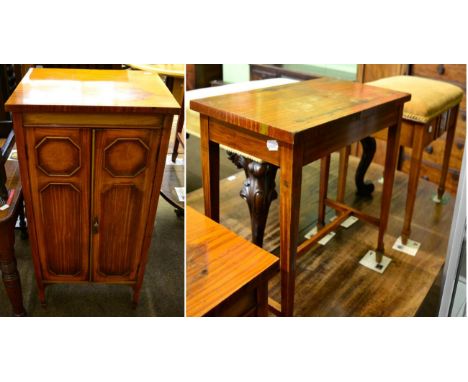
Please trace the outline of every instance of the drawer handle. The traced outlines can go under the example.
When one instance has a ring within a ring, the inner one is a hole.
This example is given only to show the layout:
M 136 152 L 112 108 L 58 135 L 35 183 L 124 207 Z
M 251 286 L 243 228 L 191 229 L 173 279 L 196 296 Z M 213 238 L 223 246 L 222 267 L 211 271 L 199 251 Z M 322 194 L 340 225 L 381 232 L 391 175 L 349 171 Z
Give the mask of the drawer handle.
M 433 148 L 432 146 L 428 146 L 425 150 L 427 153 L 432 154 L 433 152 Z
M 93 228 L 93 234 L 97 234 L 99 230 L 99 223 L 98 218 L 96 218 L 94 219 Z
M 426 175 L 421 177 L 425 180 L 429 180 L 429 177 Z
M 439 64 L 437 67 L 437 71 L 439 75 L 443 75 L 445 73 L 445 69 L 444 64 Z

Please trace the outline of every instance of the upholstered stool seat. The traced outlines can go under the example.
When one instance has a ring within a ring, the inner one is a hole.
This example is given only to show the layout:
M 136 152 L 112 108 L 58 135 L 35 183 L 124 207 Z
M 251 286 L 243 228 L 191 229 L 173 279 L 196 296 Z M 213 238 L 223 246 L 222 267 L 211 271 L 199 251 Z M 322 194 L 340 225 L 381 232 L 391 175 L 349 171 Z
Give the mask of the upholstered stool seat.
M 369 85 L 410 93 L 412 95 L 411 100 L 404 105 L 403 116 L 404 119 L 422 123 L 427 123 L 434 119 L 434 118 L 460 103 L 463 97 L 463 93 L 462 89 L 454 85 L 445 82 L 413 76 L 394 76 L 367 83 Z
M 440 202 L 445 191 L 445 183 L 447 175 L 450 156 L 455 134 L 456 123 L 459 105 L 463 97 L 463 92 L 461 88 L 445 82 L 413 76 L 393 76 L 366 83 L 370 85 L 405 92 L 411 94 L 411 100 L 404 104 L 400 140 L 400 146 L 411 148 L 411 159 L 408 183 L 408 191 L 405 212 L 405 216 L 401 236 L 402 243 L 407 244 L 411 230 L 411 223 L 415 202 L 423 152 L 424 148 L 432 142 L 446 133 L 444 154 L 439 185 L 434 202 Z M 343 193 L 344 181 L 346 174 L 340 170 L 339 192 Z M 386 133 L 383 131 L 373 136 L 379 139 L 386 139 Z M 347 164 L 347 156 L 348 150 L 343 156 L 343 163 Z M 375 154 L 375 140 L 373 150 L 371 155 Z

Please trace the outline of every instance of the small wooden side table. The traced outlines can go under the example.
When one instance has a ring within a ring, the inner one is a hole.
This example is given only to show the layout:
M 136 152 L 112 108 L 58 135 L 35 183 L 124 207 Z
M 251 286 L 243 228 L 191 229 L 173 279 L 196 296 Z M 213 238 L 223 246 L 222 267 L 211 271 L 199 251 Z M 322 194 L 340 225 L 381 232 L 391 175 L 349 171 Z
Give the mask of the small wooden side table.
M 7 181 L 6 185 L 9 190 L 14 190 L 14 194 L 9 208 L 0 212 L 0 270 L 7 295 L 11 304 L 14 316 L 25 316 L 26 312 L 23 304 L 22 291 L 19 273 L 17 269 L 14 249 L 15 237 L 15 225 L 22 208 L 22 187 L 19 172 L 18 161 L 6 161 L 5 166 Z
M 268 281 L 278 270 L 278 258 L 265 251 L 197 212 L 193 208 L 187 207 L 187 316 L 266 316 L 268 312 Z
M 294 304 L 296 255 L 304 254 L 319 240 L 353 214 L 379 228 L 377 247 L 377 260 L 381 261 L 384 250 L 384 234 L 387 227 L 397 155 L 403 104 L 412 97 L 408 94 L 351 82 L 323 78 L 286 85 L 190 101 L 191 108 L 200 113 L 203 184 L 205 203 L 205 215 L 219 222 L 219 145 L 223 144 L 254 156 L 280 167 L 280 257 L 281 279 L 281 305 L 275 302 L 270 303 L 270 307 L 277 315 L 293 316 Z M 319 219 L 324 217 L 325 203 L 338 210 L 338 217 L 298 248 L 298 234 L 302 171 L 302 167 L 320 158 L 327 158 L 322 163 L 325 171 L 331 153 L 388 126 L 388 146 L 386 159 L 384 189 L 382 197 L 380 218 L 369 216 L 339 203 L 335 203 L 326 198 L 326 186 L 321 187 Z

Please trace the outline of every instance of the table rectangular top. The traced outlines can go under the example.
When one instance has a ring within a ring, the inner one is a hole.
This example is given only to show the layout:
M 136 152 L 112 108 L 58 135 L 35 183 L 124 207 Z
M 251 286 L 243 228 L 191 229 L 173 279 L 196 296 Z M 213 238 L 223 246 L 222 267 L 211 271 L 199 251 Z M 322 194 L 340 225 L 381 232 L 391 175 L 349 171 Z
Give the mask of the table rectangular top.
M 187 284 L 187 316 L 203 316 L 251 281 L 264 272 L 273 269 L 278 266 L 278 258 L 235 234 L 231 231 L 196 211 L 190 207 L 186 207 L 187 226 L 186 249 L 187 256 L 186 260 Z
M 33 68 L 29 70 L 8 100 L 5 105 L 7 111 L 22 112 L 121 112 L 163 113 L 176 114 L 181 108 L 161 79 L 153 74 L 141 71 L 123 70 L 56 69 Z
M 318 126 L 390 103 L 403 103 L 412 98 L 409 94 L 367 85 L 350 81 L 337 80 L 329 78 L 320 78 L 306 81 L 231 94 L 201 99 L 191 100 L 190 107 L 201 114 L 268 136 L 277 137 L 296 134 Z

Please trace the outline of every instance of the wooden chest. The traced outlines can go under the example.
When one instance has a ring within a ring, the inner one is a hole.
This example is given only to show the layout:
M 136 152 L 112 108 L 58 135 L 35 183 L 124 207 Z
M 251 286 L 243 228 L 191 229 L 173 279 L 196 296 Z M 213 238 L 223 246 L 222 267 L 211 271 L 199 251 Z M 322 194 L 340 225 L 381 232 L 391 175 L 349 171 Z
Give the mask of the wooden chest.
M 134 304 L 138 300 L 154 223 L 173 115 L 178 113 L 179 105 L 159 77 L 138 71 L 106 70 L 30 69 L 6 104 L 6 109 L 12 112 L 30 231 L 32 251 L 41 302 L 45 303 L 44 287 L 51 283 L 78 282 L 95 282 L 128 284 L 134 287 Z

